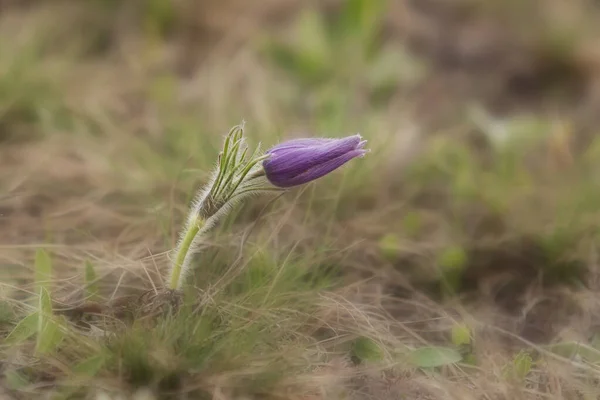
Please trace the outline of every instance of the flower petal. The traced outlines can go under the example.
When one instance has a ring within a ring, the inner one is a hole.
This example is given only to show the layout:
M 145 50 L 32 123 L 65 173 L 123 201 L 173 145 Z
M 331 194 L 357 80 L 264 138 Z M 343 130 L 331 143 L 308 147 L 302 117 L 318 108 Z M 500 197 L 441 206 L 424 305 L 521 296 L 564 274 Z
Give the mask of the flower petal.
M 318 146 L 329 143 L 339 140 L 340 139 L 324 138 L 301 138 L 297 139 L 292 139 L 277 145 L 270 149 L 266 152 L 267 154 L 278 151 L 286 149 L 295 148 L 302 148 L 309 147 Z
M 271 153 L 271 157 L 264 162 L 265 170 L 272 174 L 294 176 L 300 174 L 313 167 L 327 162 L 340 156 L 346 153 L 362 147 L 360 135 L 355 135 L 341 139 L 334 139 L 318 146 L 303 147 L 283 148 L 276 149 Z
M 280 187 L 290 187 L 300 185 L 317 179 L 327 174 L 340 167 L 349 161 L 354 158 L 363 156 L 368 151 L 360 149 L 356 149 L 345 153 L 324 163 L 319 164 L 297 175 L 289 175 L 281 174 L 270 177 L 267 171 L 267 178 L 274 184 Z

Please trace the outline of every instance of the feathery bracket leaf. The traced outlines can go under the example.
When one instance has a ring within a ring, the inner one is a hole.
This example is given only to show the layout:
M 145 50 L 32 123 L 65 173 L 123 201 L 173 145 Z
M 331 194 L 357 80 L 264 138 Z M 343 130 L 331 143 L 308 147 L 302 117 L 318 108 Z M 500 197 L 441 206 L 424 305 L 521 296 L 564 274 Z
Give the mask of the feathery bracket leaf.
M 233 127 L 226 136 L 222 150 L 219 154 L 217 163 L 210 182 L 198 193 L 188 216 L 186 226 L 183 230 L 176 248 L 172 266 L 167 280 L 170 290 L 179 290 L 189 269 L 190 259 L 198 238 L 205 234 L 229 211 L 240 201 L 251 195 L 281 189 L 273 187 L 266 179 L 262 163 L 270 155 L 262 155 L 258 146 L 249 158 L 248 155 L 248 147 L 244 138 L 244 123 Z

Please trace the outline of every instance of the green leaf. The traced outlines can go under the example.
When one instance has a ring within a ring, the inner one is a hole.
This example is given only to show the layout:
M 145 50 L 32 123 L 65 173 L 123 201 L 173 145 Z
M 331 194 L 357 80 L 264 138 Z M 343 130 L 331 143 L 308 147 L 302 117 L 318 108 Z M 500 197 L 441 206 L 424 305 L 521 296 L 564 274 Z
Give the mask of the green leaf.
M 597 365 L 598 364 L 600 363 L 600 351 L 599 351 L 593 347 L 585 344 L 584 344 L 580 346 L 579 351 L 579 355 L 586 361 Z
M 30 384 L 28 380 L 24 375 L 17 371 L 13 370 L 9 370 L 5 372 L 5 381 L 8 388 L 12 390 L 18 390 L 23 388 Z
M 52 308 L 52 302 L 48 291 L 42 287 L 40 291 L 39 302 L 39 312 L 36 347 L 35 352 L 37 354 L 45 354 L 51 352 L 59 343 L 62 339 L 62 333 L 60 325 L 53 319 Z
M 46 288 L 42 287 L 40 290 L 38 310 L 42 316 L 46 317 L 47 316 L 51 316 L 53 312 L 52 301 L 48 291 Z
M 457 324 L 453 326 L 451 334 L 452 342 L 455 346 L 468 345 L 471 343 L 471 337 L 470 330 L 468 326 L 464 324 Z
M 46 251 L 42 249 L 37 249 L 35 257 L 35 262 L 34 266 L 35 270 L 35 280 L 37 291 L 41 288 L 48 288 L 52 275 L 52 264 L 50 256 Z
M 580 342 L 576 342 L 564 342 L 558 343 L 548 346 L 548 350 L 560 356 L 567 358 L 572 358 L 576 356 L 580 357 L 588 362 L 595 363 L 600 363 L 600 351 L 591 346 L 585 344 Z
M 85 276 L 86 296 L 88 300 L 97 300 L 99 291 L 96 280 L 97 279 L 94 267 L 90 261 L 85 261 Z
M 64 336 L 61 326 L 57 322 L 53 320 L 48 320 L 45 324 L 44 329 L 39 337 L 38 335 L 38 340 L 36 348 L 36 354 L 47 354 L 51 352 L 59 345 L 62 340 Z
M 421 368 L 433 368 L 453 364 L 462 360 L 462 356 L 455 350 L 451 348 L 439 347 L 425 347 L 414 350 L 409 356 L 409 361 L 414 365 Z
M 557 355 L 567 358 L 571 358 L 577 355 L 580 349 L 581 343 L 577 342 L 563 342 L 554 344 L 548 346 L 548 350 Z
M 11 332 L 6 339 L 6 343 L 12 344 L 16 344 L 24 341 L 35 334 L 38 328 L 38 318 L 39 314 L 38 312 L 34 312 L 21 320 L 15 327 Z
M 530 372 L 533 364 L 533 361 L 529 353 L 525 351 L 520 351 L 515 357 L 512 362 L 504 366 L 502 373 L 505 379 L 518 381 L 522 382 Z
M 73 368 L 73 372 L 78 375 L 82 375 L 88 377 L 92 377 L 96 375 L 100 370 L 103 366 L 105 362 L 105 358 L 101 355 L 97 355 L 89 358 L 83 361 L 78 364 Z
M 353 344 L 352 351 L 352 355 L 356 357 L 362 361 L 379 361 L 383 359 L 383 352 L 379 345 L 375 342 L 368 338 L 362 337 L 355 340 Z
M 524 380 L 531 370 L 532 365 L 533 361 L 530 355 L 526 352 L 520 352 L 515 358 L 513 362 L 513 372 L 515 377 L 520 380 Z

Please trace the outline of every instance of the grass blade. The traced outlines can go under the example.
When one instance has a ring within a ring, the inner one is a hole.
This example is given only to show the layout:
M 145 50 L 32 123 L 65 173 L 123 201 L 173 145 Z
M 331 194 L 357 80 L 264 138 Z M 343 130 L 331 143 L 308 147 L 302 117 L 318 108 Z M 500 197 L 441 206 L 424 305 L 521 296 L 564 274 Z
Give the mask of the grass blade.
M 91 377 L 95 376 L 98 372 L 103 366 L 105 362 L 104 356 L 100 355 L 96 355 L 82 361 L 74 367 L 73 371 L 76 375 L 80 376 Z
M 38 328 L 38 318 L 39 314 L 38 312 L 34 312 L 21 320 L 14 328 L 6 338 L 6 344 L 15 344 L 20 343 L 26 340 L 35 334 Z
M 89 300 L 94 301 L 98 301 L 99 291 L 98 286 L 96 281 L 97 277 L 95 271 L 94 265 L 89 261 L 85 261 L 85 276 L 86 298 Z
M 35 257 L 35 262 L 34 266 L 35 270 L 35 278 L 36 290 L 39 291 L 42 287 L 48 289 L 52 274 L 52 262 L 50 256 L 46 251 L 42 249 L 37 249 Z
M 37 339 L 35 351 L 36 354 L 46 354 L 52 351 L 62 339 L 62 333 L 59 325 L 53 318 L 52 302 L 48 291 L 42 287 L 40 291 L 39 302 L 39 314 L 37 330 Z

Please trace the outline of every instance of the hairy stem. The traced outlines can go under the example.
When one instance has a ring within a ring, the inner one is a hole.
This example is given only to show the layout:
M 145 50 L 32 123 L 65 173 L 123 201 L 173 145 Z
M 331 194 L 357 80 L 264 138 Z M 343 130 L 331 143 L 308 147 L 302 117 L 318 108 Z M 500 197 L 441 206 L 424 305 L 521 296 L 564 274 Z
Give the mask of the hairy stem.
M 185 262 L 192 244 L 196 236 L 205 223 L 204 219 L 196 218 L 194 222 L 188 226 L 187 230 L 181 242 L 178 247 L 175 262 L 170 276 L 169 287 L 171 290 L 175 290 L 179 289 L 183 266 Z

